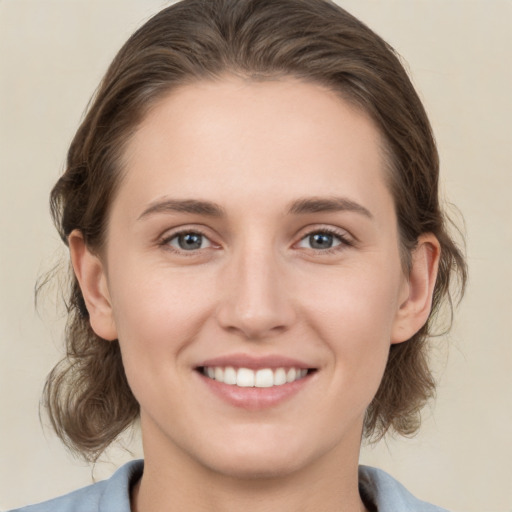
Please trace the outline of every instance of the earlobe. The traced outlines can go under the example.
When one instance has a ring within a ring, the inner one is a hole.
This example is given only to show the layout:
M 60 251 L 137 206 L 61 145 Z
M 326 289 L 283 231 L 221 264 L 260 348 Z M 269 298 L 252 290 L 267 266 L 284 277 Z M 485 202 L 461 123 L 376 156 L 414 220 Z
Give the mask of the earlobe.
M 441 248 L 438 240 L 433 234 L 427 233 L 420 236 L 416 247 L 412 254 L 411 268 L 409 273 L 405 299 L 401 302 L 394 322 L 391 343 L 394 344 L 403 342 L 409 339 L 420 330 L 427 320 L 431 311 L 433 294 L 438 270 Z
M 117 339 L 117 334 L 104 266 L 99 257 L 90 251 L 86 245 L 82 233 L 78 230 L 74 230 L 68 238 L 71 259 L 74 271 L 80 286 L 89 315 L 89 318 L 92 328 L 97 335 L 106 340 L 112 340 Z

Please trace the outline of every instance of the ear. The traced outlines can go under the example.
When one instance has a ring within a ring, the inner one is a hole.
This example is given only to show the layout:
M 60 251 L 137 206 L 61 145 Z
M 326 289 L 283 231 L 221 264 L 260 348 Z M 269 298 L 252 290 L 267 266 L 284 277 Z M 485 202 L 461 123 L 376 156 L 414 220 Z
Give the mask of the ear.
M 394 344 L 403 342 L 409 339 L 420 330 L 427 320 L 431 310 L 433 294 L 437 275 L 441 250 L 439 242 L 433 234 L 427 233 L 420 236 L 416 247 L 412 254 L 411 267 L 394 323 L 392 332 L 391 343 Z
M 117 339 L 117 334 L 104 266 L 99 257 L 90 251 L 86 245 L 82 234 L 79 230 L 75 230 L 68 236 L 68 241 L 73 268 L 81 289 L 87 309 L 91 326 L 94 332 L 100 337 L 106 340 L 112 340 Z

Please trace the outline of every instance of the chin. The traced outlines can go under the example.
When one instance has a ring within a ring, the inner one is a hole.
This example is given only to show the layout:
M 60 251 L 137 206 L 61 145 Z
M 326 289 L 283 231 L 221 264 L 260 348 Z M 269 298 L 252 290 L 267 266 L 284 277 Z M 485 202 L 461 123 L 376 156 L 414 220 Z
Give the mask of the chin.
M 283 478 L 292 474 L 301 469 L 306 462 L 296 458 L 273 454 L 258 454 L 258 456 L 252 456 L 252 454 L 245 454 L 236 458 L 230 457 L 229 460 L 217 461 L 211 469 L 218 474 L 233 478 L 244 480 L 263 480 Z
M 234 439 L 216 446 L 209 454 L 208 461 L 204 461 L 209 468 L 219 474 L 238 479 L 273 479 L 287 476 L 307 465 L 310 460 L 314 458 L 314 454 L 309 454 L 304 442 L 300 442 L 297 438 L 282 439 L 281 436 L 271 439 L 254 436 L 247 436 L 242 439 Z

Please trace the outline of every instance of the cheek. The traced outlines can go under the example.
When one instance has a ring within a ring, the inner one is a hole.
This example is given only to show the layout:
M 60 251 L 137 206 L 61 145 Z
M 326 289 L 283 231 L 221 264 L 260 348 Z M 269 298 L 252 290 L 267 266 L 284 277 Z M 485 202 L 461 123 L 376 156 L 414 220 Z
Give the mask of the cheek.
M 120 279 L 114 282 L 116 292 L 112 298 L 114 314 L 125 371 L 131 390 L 143 409 L 165 410 L 170 420 L 175 421 L 173 411 L 180 408 L 180 394 L 168 392 L 173 389 L 179 389 L 181 380 L 190 370 L 181 354 L 195 340 L 203 322 L 207 305 L 203 295 L 199 293 L 190 281 L 170 277 L 161 272 L 149 272 L 143 273 L 139 270 L 123 275 L 130 275 L 131 279 Z
M 394 320 L 397 312 L 401 278 L 400 270 L 384 268 L 375 265 L 371 268 L 367 267 L 339 273 L 324 280 L 325 286 L 321 288 L 310 286 L 308 298 L 303 304 L 303 316 L 309 324 L 311 331 L 319 334 L 318 341 L 331 351 L 336 387 L 346 389 L 350 386 L 361 399 L 360 393 L 364 394 L 367 401 L 371 401 L 380 383 L 388 357 Z
M 112 298 L 115 321 L 124 358 L 136 357 L 146 361 L 151 361 L 155 366 L 176 353 L 193 340 L 208 313 L 211 301 L 205 291 L 208 287 L 203 280 L 189 276 L 157 269 L 144 272 L 138 268 L 128 273 L 120 273 L 113 280 L 113 287 L 116 292 Z M 130 275 L 132 279 L 124 279 L 124 275 Z
M 322 276 L 312 276 L 299 293 L 304 299 L 302 303 L 303 314 L 319 319 L 317 328 L 324 330 L 329 339 L 343 338 L 346 343 L 354 342 L 359 345 L 372 344 L 378 339 L 383 339 L 389 342 L 392 327 L 397 311 L 402 279 L 399 268 L 389 268 L 376 262 L 372 265 L 362 265 L 336 269 Z

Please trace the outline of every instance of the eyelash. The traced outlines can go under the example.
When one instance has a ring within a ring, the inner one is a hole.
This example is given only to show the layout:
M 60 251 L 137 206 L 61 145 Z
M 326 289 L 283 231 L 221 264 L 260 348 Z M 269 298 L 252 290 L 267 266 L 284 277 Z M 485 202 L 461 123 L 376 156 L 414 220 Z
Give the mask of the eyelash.
M 202 249 L 192 250 L 188 251 L 177 249 L 171 246 L 170 242 L 181 235 L 191 234 L 198 235 L 202 236 L 209 240 L 208 236 L 204 232 L 199 229 L 195 228 L 196 229 L 187 229 L 175 232 L 165 237 L 160 241 L 159 245 L 172 252 L 186 257 L 190 257 L 197 256 L 197 251 Z
M 325 255 L 334 254 L 344 250 L 348 247 L 353 247 L 354 245 L 353 241 L 348 238 L 346 234 L 337 230 L 333 228 L 320 228 L 309 232 L 302 237 L 299 242 L 308 238 L 315 234 L 327 234 L 332 235 L 337 238 L 340 242 L 339 244 L 334 246 L 327 249 L 309 249 L 314 251 L 320 255 Z
M 347 248 L 348 247 L 354 247 L 354 242 L 347 237 L 346 234 L 335 229 L 331 228 L 322 228 L 312 230 L 304 235 L 299 241 L 300 242 L 316 234 L 327 234 L 332 235 L 338 239 L 340 243 L 332 247 L 325 249 L 308 249 L 320 255 L 334 254 Z M 209 240 L 208 235 L 199 229 L 186 229 L 174 233 L 161 239 L 159 245 L 173 252 L 187 257 L 196 256 L 201 249 L 197 249 L 188 251 L 184 250 L 180 250 L 170 246 L 170 242 L 179 236 L 187 234 L 199 235 Z

